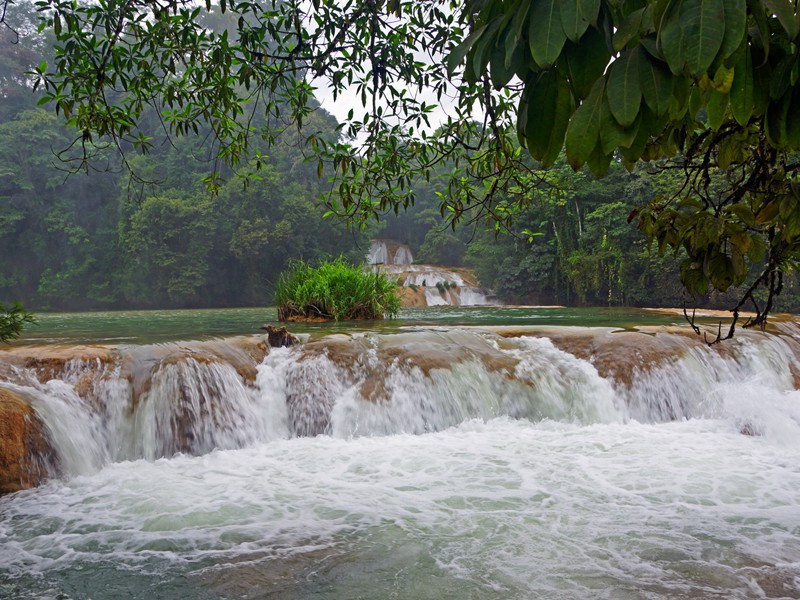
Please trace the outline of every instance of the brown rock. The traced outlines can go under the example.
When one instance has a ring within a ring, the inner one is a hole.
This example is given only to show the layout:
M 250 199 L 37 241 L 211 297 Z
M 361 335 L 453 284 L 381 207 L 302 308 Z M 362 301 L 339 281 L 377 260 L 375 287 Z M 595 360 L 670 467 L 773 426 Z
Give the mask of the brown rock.
M 0 388 L 0 494 L 10 493 L 38 486 L 50 475 L 57 471 L 57 458 L 48 438 L 46 427 L 30 405 L 23 397 L 9 390 Z
M 261 329 L 265 330 L 267 333 L 267 339 L 270 347 L 291 347 L 299 342 L 298 338 L 292 334 L 284 327 L 277 327 L 270 325 L 262 325 Z

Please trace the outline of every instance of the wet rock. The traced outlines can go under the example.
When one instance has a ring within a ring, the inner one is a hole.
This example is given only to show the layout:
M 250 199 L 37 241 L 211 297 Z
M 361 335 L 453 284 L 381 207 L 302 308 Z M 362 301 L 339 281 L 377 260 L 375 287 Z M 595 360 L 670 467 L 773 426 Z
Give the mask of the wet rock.
M 48 437 L 47 428 L 27 401 L 21 396 L 9 390 L 0 388 L 0 495 L 31 488 L 38 486 L 50 475 L 57 471 L 57 457 Z
M 299 342 L 298 338 L 292 334 L 284 327 L 277 327 L 270 325 L 262 325 L 261 329 L 265 330 L 267 333 L 267 339 L 270 347 L 289 347 L 293 346 Z

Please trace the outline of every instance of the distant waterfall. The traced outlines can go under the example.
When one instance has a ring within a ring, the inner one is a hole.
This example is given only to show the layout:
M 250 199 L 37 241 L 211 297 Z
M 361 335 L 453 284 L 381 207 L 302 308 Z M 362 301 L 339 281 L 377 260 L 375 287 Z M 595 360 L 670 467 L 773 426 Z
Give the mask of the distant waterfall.
M 392 240 L 375 239 L 370 242 L 370 250 L 367 256 L 367 263 L 370 265 L 410 265 L 413 261 L 413 256 L 410 248 L 406 245 Z
M 398 281 L 399 285 L 419 289 L 420 299 L 427 306 L 478 306 L 497 305 L 498 301 L 492 292 L 475 285 L 476 281 L 468 281 L 454 268 L 423 264 L 413 264 L 413 254 L 408 246 L 392 240 L 374 239 L 371 243 L 370 250 L 366 258 L 368 264 L 378 266 L 385 273 Z M 473 274 L 470 279 L 475 279 Z

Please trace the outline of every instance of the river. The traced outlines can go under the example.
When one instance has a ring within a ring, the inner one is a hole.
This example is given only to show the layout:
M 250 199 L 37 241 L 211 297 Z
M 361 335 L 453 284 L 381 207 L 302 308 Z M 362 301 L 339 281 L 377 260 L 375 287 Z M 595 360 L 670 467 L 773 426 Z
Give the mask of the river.
M 45 424 L 58 456 L 58 474 L 39 487 L 0 497 L 0 598 L 143 599 L 313 598 L 318 599 L 550 598 L 557 599 L 800 598 L 800 391 L 800 333 L 792 322 L 778 323 L 771 333 L 750 332 L 710 349 L 673 315 L 642 311 L 480 307 L 409 310 L 392 322 L 296 326 L 302 345 L 265 351 L 256 336 L 258 325 L 275 317 L 273 309 L 251 309 L 45 315 L 28 338 L 0 352 L 0 387 L 27 399 Z

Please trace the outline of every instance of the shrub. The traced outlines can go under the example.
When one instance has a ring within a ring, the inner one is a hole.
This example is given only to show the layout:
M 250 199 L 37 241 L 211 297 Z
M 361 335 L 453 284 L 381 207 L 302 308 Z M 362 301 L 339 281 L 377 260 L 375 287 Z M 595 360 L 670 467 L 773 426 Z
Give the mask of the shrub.
M 35 324 L 36 320 L 34 316 L 23 309 L 21 305 L 17 303 L 10 307 L 7 307 L 0 303 L 0 342 L 4 343 L 19 337 L 26 325 Z
M 400 304 L 395 282 L 382 273 L 373 273 L 347 263 L 342 257 L 332 262 L 323 262 L 315 267 L 301 260 L 292 262 L 288 270 L 279 276 L 275 294 L 279 320 L 326 320 L 381 319 L 385 316 L 393 317 L 397 314 Z

